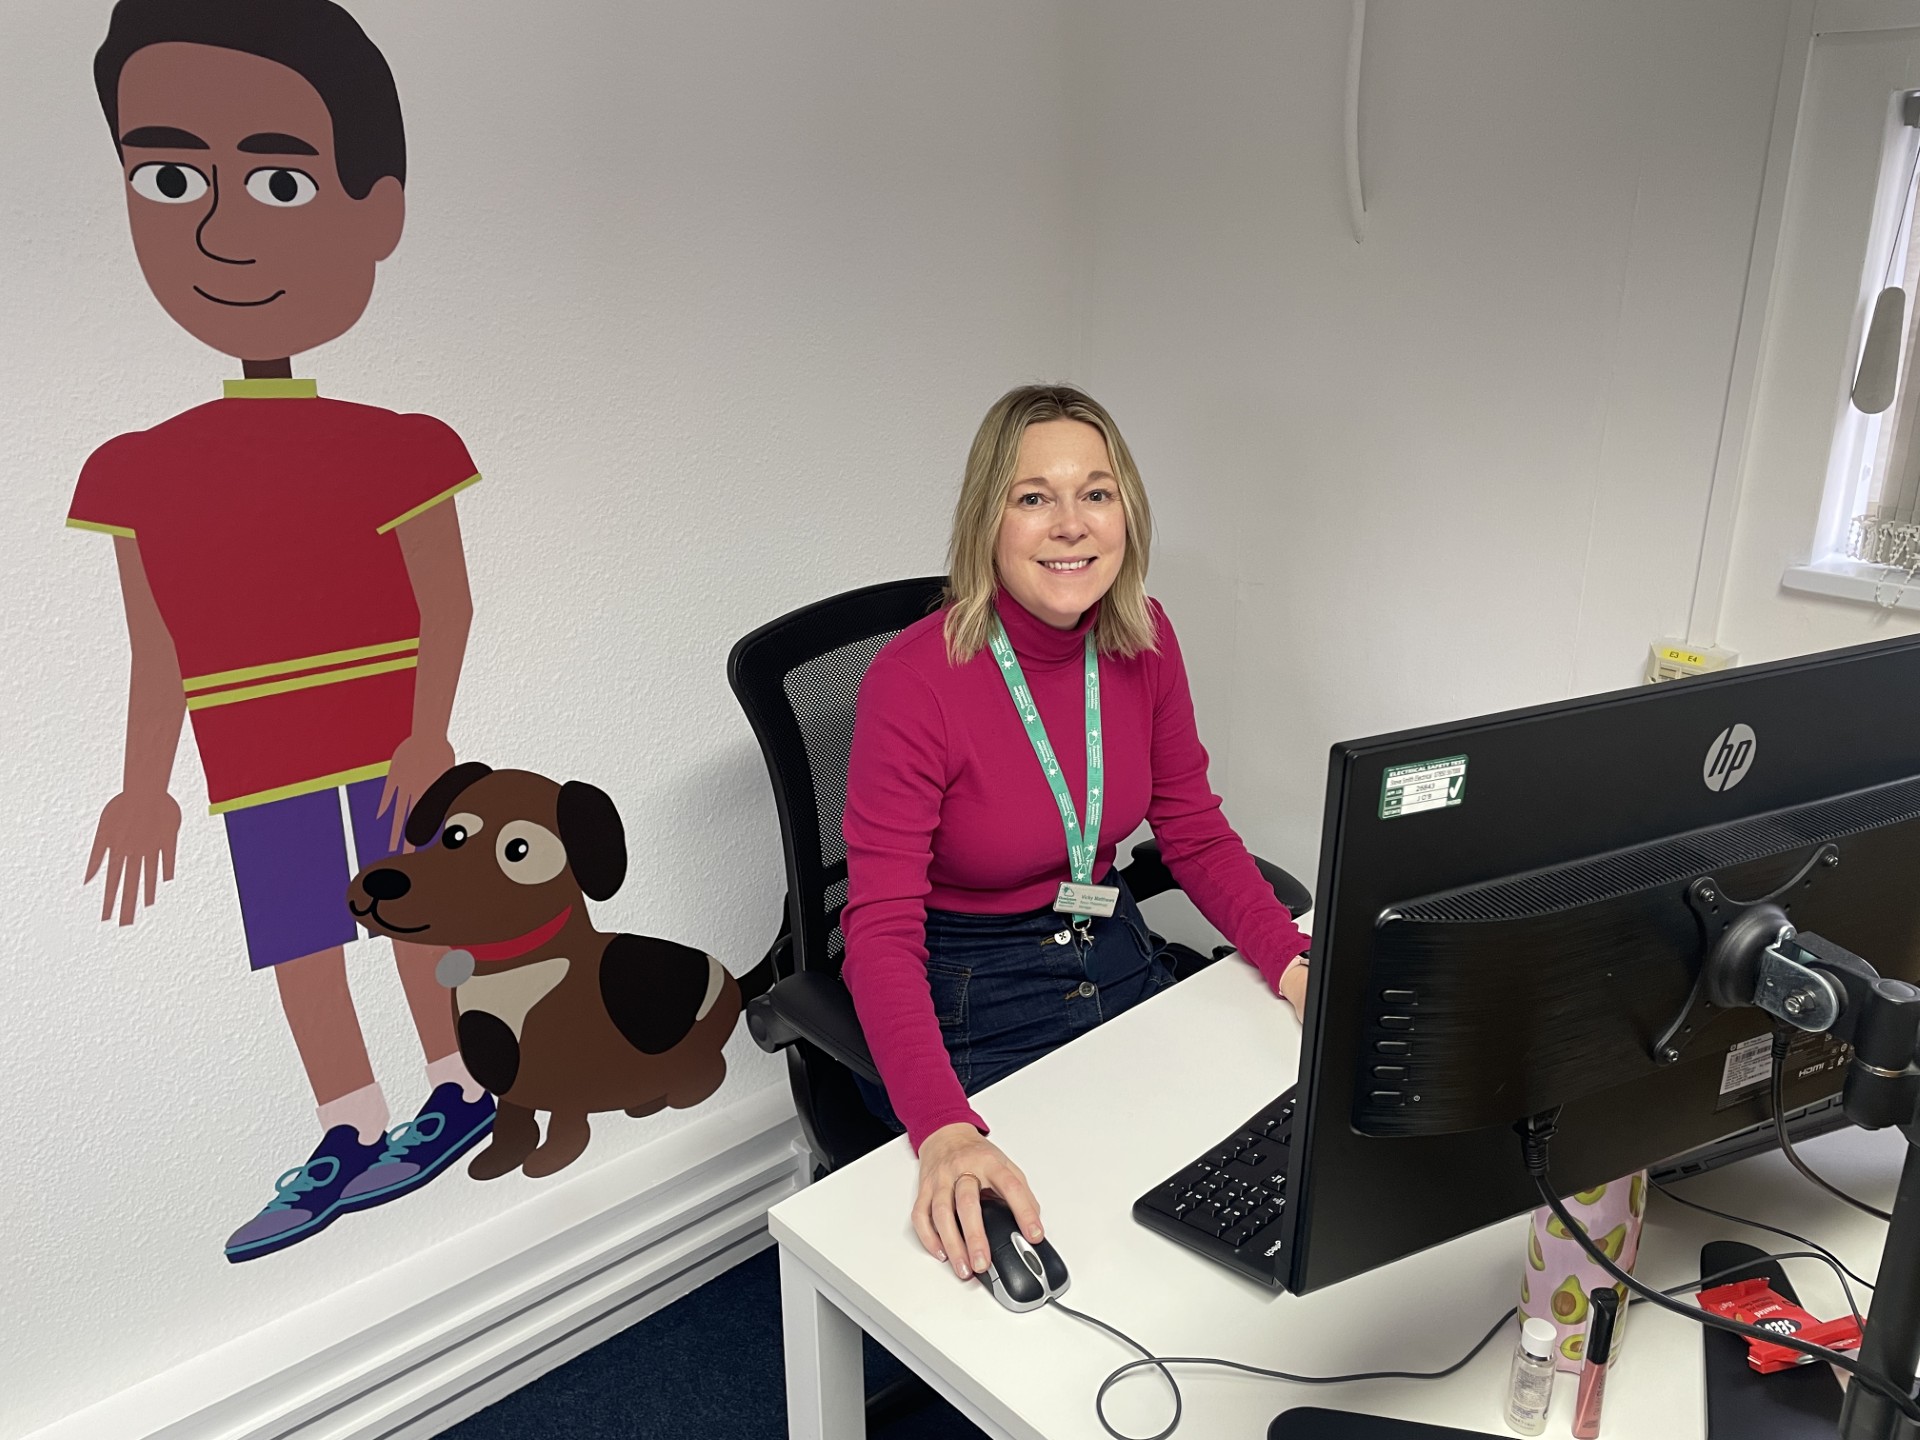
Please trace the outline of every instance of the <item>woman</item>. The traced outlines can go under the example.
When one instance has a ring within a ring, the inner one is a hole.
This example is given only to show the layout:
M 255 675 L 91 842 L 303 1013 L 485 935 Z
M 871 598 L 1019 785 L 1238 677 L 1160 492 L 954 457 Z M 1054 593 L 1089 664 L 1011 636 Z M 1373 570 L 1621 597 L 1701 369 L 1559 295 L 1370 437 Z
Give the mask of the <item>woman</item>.
M 1016 388 L 991 407 L 972 444 L 951 534 L 946 606 L 893 639 L 878 653 L 859 690 L 844 823 L 849 872 L 843 973 L 887 1091 L 862 1086 L 877 1114 L 905 1129 L 921 1163 L 912 1223 L 923 1245 L 964 1279 L 989 1263 L 978 1201 L 983 1187 L 1003 1197 L 1029 1240 L 1042 1239 L 1038 1207 L 1021 1173 L 991 1141 L 966 1096 L 1170 984 L 1173 977 L 1112 865 L 1115 846 L 1146 819 L 1182 889 L 1297 1010 L 1304 992 L 1306 940 L 1260 875 L 1209 788 L 1181 654 L 1164 612 L 1144 594 L 1151 521 L 1139 473 L 1110 415 L 1086 395 L 1061 385 Z

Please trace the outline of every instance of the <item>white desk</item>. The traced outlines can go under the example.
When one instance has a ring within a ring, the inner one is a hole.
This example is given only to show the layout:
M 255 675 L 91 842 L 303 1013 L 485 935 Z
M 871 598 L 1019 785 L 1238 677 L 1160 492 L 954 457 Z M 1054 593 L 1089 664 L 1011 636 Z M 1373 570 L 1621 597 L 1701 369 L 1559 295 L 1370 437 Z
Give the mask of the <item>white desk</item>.
M 1316 1375 L 1384 1368 L 1437 1369 L 1453 1362 L 1517 1299 L 1526 1223 L 1522 1216 L 1303 1298 L 1266 1290 L 1137 1225 L 1131 1201 L 1223 1137 L 1293 1081 L 1300 1027 L 1246 964 L 1229 958 L 981 1093 L 977 1106 L 1040 1197 L 1047 1233 L 1071 1271 L 1070 1304 L 1110 1322 L 1159 1353 L 1219 1356 Z M 775 1206 L 769 1226 L 780 1247 L 791 1436 L 796 1440 L 858 1440 L 864 1433 L 860 1330 L 873 1335 L 990 1435 L 1021 1440 L 1106 1440 L 1091 1407 L 1098 1382 L 1132 1355 L 1112 1339 L 1053 1309 L 1017 1315 L 922 1251 L 907 1220 L 918 1170 L 901 1139 Z M 1357 1410 L 1510 1436 L 1500 1417 L 1513 1341 L 1508 1333 L 1450 1380 L 1302 1387 L 1215 1370 L 1179 1371 L 1187 1412 L 1176 1440 L 1262 1440 L 1273 1415 L 1301 1404 Z M 1705 1434 L 1699 1327 L 1644 1306 L 1635 1308 L 1608 1391 L 1603 1437 L 1688 1440 Z M 1683 1183 L 1682 1195 L 1811 1234 L 1871 1279 L 1885 1229 L 1812 1188 L 1773 1153 Z M 1663 1287 L 1697 1278 L 1699 1245 L 1712 1238 L 1738 1239 L 1773 1250 L 1798 1248 L 1690 1211 L 1653 1194 L 1636 1274 Z M 1847 1132 L 1803 1146 L 1807 1159 L 1836 1183 L 1884 1207 L 1890 1205 L 1904 1145 L 1897 1132 Z M 1145 1370 L 1109 1393 L 1108 1418 L 1126 1434 L 1153 1434 L 1171 1413 L 1163 1380 Z M 1788 1268 L 1803 1303 L 1820 1315 L 1844 1313 L 1840 1292 L 1826 1268 L 1795 1261 Z M 1568 1436 L 1575 1384 L 1562 1376 L 1547 1435 Z

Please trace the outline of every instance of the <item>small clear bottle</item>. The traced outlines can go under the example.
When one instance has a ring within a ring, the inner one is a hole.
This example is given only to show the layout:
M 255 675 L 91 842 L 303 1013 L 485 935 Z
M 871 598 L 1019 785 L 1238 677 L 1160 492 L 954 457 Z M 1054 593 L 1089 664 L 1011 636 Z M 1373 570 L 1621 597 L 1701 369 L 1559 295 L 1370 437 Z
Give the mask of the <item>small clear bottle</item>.
M 1524 1322 L 1513 1360 L 1504 1417 L 1509 1427 L 1521 1435 L 1537 1436 L 1544 1433 L 1556 1370 L 1553 1353 L 1558 1333 L 1551 1322 L 1532 1317 Z

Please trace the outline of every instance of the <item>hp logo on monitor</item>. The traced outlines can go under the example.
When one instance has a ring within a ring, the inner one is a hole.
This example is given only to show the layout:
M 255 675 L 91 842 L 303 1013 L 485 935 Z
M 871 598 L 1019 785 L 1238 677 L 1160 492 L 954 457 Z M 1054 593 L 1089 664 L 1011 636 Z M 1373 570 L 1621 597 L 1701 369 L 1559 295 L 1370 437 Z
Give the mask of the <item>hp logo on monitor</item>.
M 1755 732 L 1746 724 L 1736 724 L 1720 732 L 1709 748 L 1703 767 L 1703 779 L 1708 788 L 1716 792 L 1733 789 L 1750 770 L 1757 747 Z

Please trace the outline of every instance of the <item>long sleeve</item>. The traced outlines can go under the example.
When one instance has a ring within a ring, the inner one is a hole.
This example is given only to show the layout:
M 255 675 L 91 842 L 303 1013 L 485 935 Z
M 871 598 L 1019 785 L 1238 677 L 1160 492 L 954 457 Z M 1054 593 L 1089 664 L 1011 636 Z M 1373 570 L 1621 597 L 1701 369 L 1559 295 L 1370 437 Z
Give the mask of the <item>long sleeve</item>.
M 962 1120 L 985 1132 L 988 1127 L 970 1106 L 945 1049 L 926 974 L 925 919 L 933 841 L 949 776 L 944 714 L 926 681 L 885 653 L 870 668 L 859 689 L 843 824 L 850 893 L 840 921 L 846 945 L 842 972 L 888 1096 L 916 1152 L 929 1133 Z
M 1239 835 L 1231 828 L 1207 779 L 1207 754 L 1199 739 L 1185 663 L 1170 624 L 1156 602 L 1159 650 L 1151 742 L 1152 791 L 1146 816 L 1171 871 L 1195 906 L 1258 969 L 1270 988 L 1277 990 L 1281 974 L 1310 944 L 1259 872 Z

